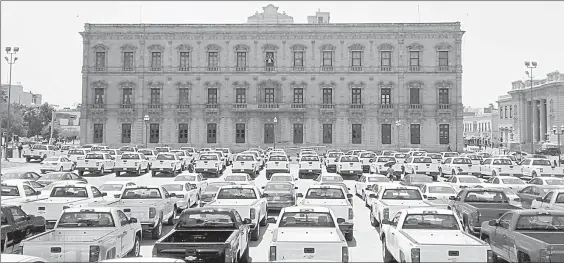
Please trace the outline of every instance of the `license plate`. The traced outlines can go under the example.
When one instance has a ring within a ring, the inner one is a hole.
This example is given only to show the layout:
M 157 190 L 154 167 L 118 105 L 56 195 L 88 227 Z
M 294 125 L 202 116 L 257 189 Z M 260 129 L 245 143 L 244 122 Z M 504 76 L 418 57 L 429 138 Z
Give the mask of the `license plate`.
M 204 171 L 208 171 L 208 169 L 204 169 Z
M 272 199 L 275 201 L 280 201 L 281 199 L 281 197 L 277 196 L 276 196 Z
M 349 171 L 349 173 L 353 173 L 353 171 Z
M 430 172 L 426 172 L 426 175 L 430 175 Z
M 308 170 L 308 172 L 312 172 L 312 170 Z

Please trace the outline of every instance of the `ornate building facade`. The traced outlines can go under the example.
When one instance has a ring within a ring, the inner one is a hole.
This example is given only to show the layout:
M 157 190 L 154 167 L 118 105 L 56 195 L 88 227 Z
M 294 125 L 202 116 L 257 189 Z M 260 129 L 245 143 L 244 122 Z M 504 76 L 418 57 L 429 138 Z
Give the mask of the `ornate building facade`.
M 301 146 L 324 145 L 331 148 L 393 149 L 414 147 L 432 150 L 462 149 L 463 127 L 461 44 L 463 33 L 459 23 L 375 24 L 294 24 L 289 22 L 252 24 L 252 16 L 247 24 L 182 25 L 158 24 L 86 24 L 83 33 L 83 65 L 81 139 L 84 143 L 97 143 L 114 146 L 132 144 L 153 146 L 166 144 L 173 147 L 189 144 L 198 147 L 228 147 L 242 149 L 258 146 Z M 261 21 L 276 21 L 267 17 L 281 16 L 273 6 L 267 6 L 259 17 Z

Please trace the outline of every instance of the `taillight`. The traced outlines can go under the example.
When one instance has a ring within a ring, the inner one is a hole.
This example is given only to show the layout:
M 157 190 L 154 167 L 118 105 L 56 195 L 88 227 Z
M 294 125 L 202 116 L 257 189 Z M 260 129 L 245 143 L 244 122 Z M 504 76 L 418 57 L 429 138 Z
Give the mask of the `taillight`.
M 276 261 L 276 246 L 270 246 L 269 257 L 269 261 Z
M 97 262 L 99 260 L 100 248 L 99 246 L 90 246 L 89 261 L 90 262 Z
M 173 163 L 171 163 L 171 167 L 174 167 L 175 164 Z
M 116 198 L 120 198 L 121 195 L 119 194 L 115 194 L 114 197 Z
M 349 220 L 352 220 L 354 216 L 353 211 L 352 207 L 351 209 L 350 207 L 348 211 L 348 216 Z
M 420 249 L 418 248 L 412 248 L 411 251 L 411 262 L 414 263 L 419 263 L 420 261 Z
M 154 218 L 156 215 L 156 208 L 152 207 L 150 207 L 149 210 L 149 218 Z
M 342 261 L 343 263 L 347 263 L 349 262 L 348 247 L 343 246 L 342 249 Z
M 96 166 L 100 166 L 100 162 L 96 162 Z
M 233 262 L 233 255 L 232 251 L 231 246 L 230 244 L 225 244 L 225 263 L 229 263 Z
M 383 219 L 389 219 L 389 208 L 384 208 L 383 211 Z
M 256 213 L 256 212 L 255 208 L 251 208 L 250 211 L 250 219 L 255 219 Z
M 492 263 L 495 262 L 494 255 L 493 256 L 493 251 L 491 250 L 487 250 L 487 261 L 488 263 Z M 542 258 L 541 256 L 541 260 L 542 262 Z M 542 253 L 542 250 L 541 251 Z

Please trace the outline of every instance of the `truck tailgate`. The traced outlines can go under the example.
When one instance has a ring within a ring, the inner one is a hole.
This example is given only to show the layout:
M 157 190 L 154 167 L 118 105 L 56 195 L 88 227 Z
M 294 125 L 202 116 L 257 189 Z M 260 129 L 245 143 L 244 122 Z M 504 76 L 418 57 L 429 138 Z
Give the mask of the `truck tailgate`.
M 433 245 L 427 244 L 429 245 L 420 245 L 420 254 L 421 262 L 487 262 L 487 252 L 490 248 L 486 245 L 457 245 L 441 244 Z
M 479 219 L 480 225 L 482 221 L 483 222 L 491 220 L 500 218 L 504 213 L 510 210 L 520 210 L 521 208 L 507 204 L 483 203 L 481 204 L 471 204 L 478 209 L 479 213 Z
M 314 229 L 310 229 L 297 237 L 295 231 L 287 231 L 280 230 L 273 241 L 276 242 L 276 260 L 293 260 L 300 259 L 304 261 L 313 260 L 329 262 L 327 261 L 340 262 L 342 259 L 342 254 L 336 252 L 341 252 L 343 246 L 346 246 L 336 229 L 330 230 L 324 228 L 318 230 Z
M 252 219 L 250 217 L 250 208 L 252 208 L 257 204 L 258 200 L 250 199 L 252 200 L 246 199 L 231 199 L 229 200 L 216 200 L 206 205 L 206 207 L 232 208 L 236 210 L 244 220 L 246 218 Z M 257 216 L 259 212 L 260 211 L 256 211 Z M 258 209 L 258 207 L 254 208 Z
M 199 262 L 223 262 L 224 260 L 225 244 L 237 236 L 238 231 L 230 230 L 217 230 L 219 231 L 209 230 L 202 231 L 194 230 L 174 230 L 156 242 L 153 249 L 153 256 L 181 259 L 183 260 Z
M 44 199 L 22 203 L 21 207 L 26 213 L 44 217 L 47 220 L 58 220 L 65 206 L 69 207 L 78 202 L 84 202 L 90 200 L 87 198 L 48 198 Z
M 157 206 L 161 199 L 146 199 L 144 200 L 140 199 L 136 199 L 124 200 L 122 199 L 112 206 L 120 209 L 129 217 L 133 217 L 139 219 L 137 220 L 149 219 L 149 208 Z
M 348 220 L 348 215 L 350 206 L 347 199 L 324 200 L 322 199 L 303 199 L 303 205 L 319 206 L 324 207 L 331 209 L 337 218 L 342 218 Z

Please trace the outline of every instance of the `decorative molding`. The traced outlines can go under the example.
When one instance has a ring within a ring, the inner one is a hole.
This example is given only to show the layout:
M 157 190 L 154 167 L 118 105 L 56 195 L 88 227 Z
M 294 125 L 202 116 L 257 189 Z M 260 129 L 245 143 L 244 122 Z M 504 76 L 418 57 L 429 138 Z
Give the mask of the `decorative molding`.
M 451 46 L 450 44 L 444 42 L 437 44 L 435 47 L 436 50 L 439 51 L 450 51 L 452 47 Z
M 424 46 L 418 43 L 414 43 L 408 46 L 407 47 L 408 50 L 415 51 L 423 51 Z
M 181 44 L 176 47 L 177 50 L 180 51 L 186 52 L 186 51 L 190 52 L 194 49 L 189 45 L 185 44 Z
M 107 88 L 108 86 L 108 82 L 107 82 L 103 80 L 98 80 L 93 82 L 92 83 L 92 87 L 95 88 Z
M 361 44 L 356 43 L 354 44 L 353 44 L 348 47 L 350 49 L 348 50 L 355 51 L 363 51 L 365 48 L 365 46 Z
M 250 49 L 250 47 L 244 44 L 237 44 L 239 45 L 235 45 L 234 48 L 235 51 L 249 51 Z
M 270 87 L 280 88 L 282 85 L 282 83 L 276 80 L 266 79 L 268 80 L 263 80 L 258 83 L 259 88 Z
M 290 49 L 294 51 L 304 51 L 308 48 L 304 45 L 300 44 L 295 44 L 291 46 Z
M 320 50 L 323 51 L 332 51 L 336 50 L 336 47 L 330 44 L 323 44 L 322 46 L 321 44 Z
M 304 81 L 299 82 L 293 81 L 291 83 L 290 81 L 290 86 L 293 87 L 303 87 L 307 86 L 307 83 Z
M 98 44 L 92 47 L 92 49 L 96 52 L 107 52 L 109 49 L 109 47 L 105 45 L 101 44 Z
M 394 46 L 391 44 L 387 43 L 383 43 L 379 45 L 378 48 L 379 51 L 392 51 L 394 50 Z
M 187 112 L 176 112 L 175 115 L 175 119 L 177 123 L 190 123 L 192 118 L 191 115 L 192 117 L 191 113 Z
M 337 83 L 333 81 L 328 82 L 328 83 L 324 81 L 323 81 L 319 83 L 319 85 L 321 88 L 326 87 L 331 87 L 335 88 L 337 85 Z
M 273 44 L 267 43 L 262 46 L 263 51 L 274 51 L 278 50 L 278 46 Z
M 424 83 L 421 81 L 417 80 L 413 80 L 408 82 L 407 81 L 406 86 L 409 88 L 422 88 L 424 87 Z
M 179 81 L 175 83 L 175 86 L 178 88 L 192 88 L 192 83 L 189 81 L 184 82 L 180 81 Z
M 221 51 L 222 48 L 219 45 L 215 44 L 209 44 L 204 48 L 208 51 Z
M 160 52 L 164 51 L 164 47 L 162 45 L 156 44 L 154 44 L 147 47 L 147 48 L 149 51 Z
M 357 87 L 363 88 L 365 87 L 365 83 L 362 81 L 359 82 L 351 81 L 349 82 L 348 83 L 348 87 L 351 88 L 359 88 Z
M 238 87 L 250 87 L 250 83 L 246 81 L 234 81 L 232 84 L 233 86 Z
M 383 82 L 385 81 L 379 81 L 377 85 L 381 88 L 386 87 L 392 87 L 396 84 L 392 81 Z
M 128 80 L 124 80 L 124 81 L 119 82 L 119 86 L 122 88 L 134 88 L 136 85 L 137 84 L 133 82 Z
M 164 83 L 160 81 L 155 81 L 151 80 L 147 82 L 148 87 L 153 88 L 163 88 L 164 84 Z
M 221 87 L 221 83 L 218 81 L 213 82 L 209 81 L 206 81 L 204 84 L 205 87 L 210 88 L 217 88 Z
M 453 83 L 450 81 L 446 80 L 443 80 L 435 82 L 435 86 L 438 88 L 451 88 L 453 87 Z

